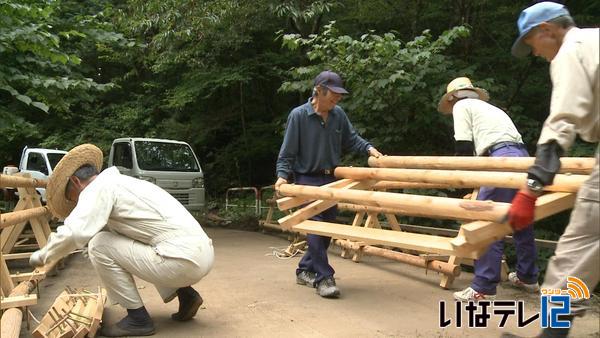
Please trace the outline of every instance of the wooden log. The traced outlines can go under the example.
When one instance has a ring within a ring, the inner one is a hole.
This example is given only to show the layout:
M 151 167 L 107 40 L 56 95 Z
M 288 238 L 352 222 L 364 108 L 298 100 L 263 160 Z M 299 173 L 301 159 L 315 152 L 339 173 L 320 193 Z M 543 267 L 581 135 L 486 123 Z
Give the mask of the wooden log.
M 385 156 L 377 158 L 371 156 L 368 161 L 370 167 L 391 168 L 435 169 L 450 170 L 474 170 L 497 171 L 505 171 L 526 172 L 529 167 L 534 164 L 535 157 L 481 157 L 437 156 Z M 586 174 L 590 174 L 595 164 L 595 159 L 592 157 L 562 157 L 561 163 L 560 173 Z
M 302 221 L 310 218 L 336 205 L 338 201 L 326 201 L 321 199 L 314 201 L 309 204 L 301 209 L 297 210 L 291 214 L 284 217 L 278 220 L 278 223 L 281 225 L 282 229 L 288 230 L 294 225 Z M 353 181 L 338 190 L 347 191 L 350 189 L 357 189 L 363 187 L 368 186 L 372 183 L 366 182 L 359 182 Z M 324 189 L 331 189 L 333 188 L 322 188 Z M 317 188 L 321 188 L 323 187 L 315 187 Z
M 453 188 L 448 184 L 436 184 L 432 183 L 410 182 L 386 181 L 379 181 L 373 186 L 373 190 L 401 189 L 444 189 Z
M 388 230 L 357 227 L 332 223 L 307 220 L 294 226 L 293 229 L 301 233 L 308 233 L 331 237 L 338 239 L 347 239 L 357 241 L 361 241 L 369 245 L 382 245 L 411 250 L 428 253 L 433 253 L 447 255 L 455 255 L 468 258 L 479 258 L 474 254 L 463 250 L 461 253 L 456 253 L 450 242 L 452 238 Z
M 23 315 L 23 314 L 20 308 L 11 308 L 4 312 L 0 320 L 0 337 L 7 338 L 15 338 L 19 337 Z M 21 296 L 29 294 L 34 290 L 37 284 L 38 280 L 29 280 L 22 282 L 13 289 L 9 296 L 10 297 Z M 45 274 L 54 268 L 57 262 L 53 262 L 37 269 L 33 272 Z
M 480 171 L 440 170 L 414 169 L 372 168 L 339 167 L 335 169 L 335 176 L 339 178 L 346 178 L 358 180 L 372 179 L 380 181 L 389 181 L 414 182 L 436 184 L 446 184 L 454 188 L 474 188 L 486 186 L 517 189 L 522 188 L 527 178 L 527 173 L 496 172 L 492 175 L 488 172 Z M 589 177 L 588 175 L 573 175 L 557 174 L 554 179 L 553 184 L 544 187 L 545 191 L 577 192 L 582 183 L 586 181 Z
M 306 204 L 310 202 L 316 200 L 310 198 L 288 197 L 283 197 L 276 201 L 277 205 L 280 210 L 287 210 L 291 208 L 297 207 L 303 204 Z M 342 188 L 353 182 L 352 180 L 348 179 L 343 179 L 321 186 L 323 187 Z
M 382 257 L 415 266 L 442 273 L 448 275 L 457 276 L 461 274 L 460 266 L 437 260 L 427 260 L 422 257 L 399 252 L 368 245 L 362 246 L 354 242 L 343 240 L 336 240 L 335 244 L 345 249 L 358 250 L 362 248 L 362 253 L 368 255 Z
M 280 193 L 287 196 L 309 197 L 332 201 L 347 201 L 359 204 L 371 204 L 379 207 L 397 209 L 393 212 L 385 212 L 391 213 L 423 217 L 449 219 L 499 221 L 507 214 L 510 204 L 501 202 L 483 201 L 474 201 L 451 198 L 371 191 L 352 190 L 283 184 L 280 188 Z
M 6 213 L 0 214 L 0 229 L 23 222 L 33 218 L 50 216 L 49 209 L 45 206 L 39 207 Z
M 8 175 L 0 174 L 0 187 L 8 187 L 12 188 L 21 187 L 46 187 L 47 183 L 47 180 L 32 178 L 18 176 L 18 174 L 12 175 Z

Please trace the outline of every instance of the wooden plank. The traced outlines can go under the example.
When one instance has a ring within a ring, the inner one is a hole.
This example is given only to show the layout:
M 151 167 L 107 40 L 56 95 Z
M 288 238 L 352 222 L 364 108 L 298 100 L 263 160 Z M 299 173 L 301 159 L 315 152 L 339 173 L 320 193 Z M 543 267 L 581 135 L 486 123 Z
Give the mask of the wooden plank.
M 370 157 L 368 161 L 370 167 L 393 168 L 433 169 L 460 170 L 510 171 L 518 172 L 526 172 L 529 167 L 534 164 L 535 157 L 483 157 L 461 156 L 384 156 L 378 158 Z M 595 158 L 591 157 L 562 157 L 561 162 L 560 173 L 590 174 L 595 164 Z
M 278 208 L 283 211 L 292 208 L 308 203 L 315 200 L 314 198 L 286 197 L 282 197 L 284 198 L 277 199 L 276 203 Z M 322 187 L 327 187 L 342 188 L 353 182 L 353 180 L 347 179 L 342 179 L 331 183 L 323 185 Z
M 11 280 L 14 282 L 18 282 L 32 280 L 40 280 L 45 278 L 46 274 L 44 273 L 35 272 L 32 272 L 28 273 L 22 273 L 10 274 Z
M 31 257 L 32 252 L 28 252 L 24 253 L 5 254 L 3 258 L 7 260 L 18 259 L 29 259 L 30 255 Z
M 355 227 L 332 223 L 307 220 L 294 226 L 293 230 L 303 233 L 308 233 L 332 237 L 338 239 L 347 239 L 357 241 L 361 241 L 369 245 L 382 245 L 430 253 L 435 253 L 447 255 L 454 255 L 455 251 L 450 242 L 452 238 L 418 234 L 388 230 L 359 227 Z M 468 258 L 478 258 L 468 253 L 463 253 Z
M 10 308 L 28 306 L 37 304 L 37 294 L 30 294 L 28 295 L 23 295 L 19 296 L 7 297 L 0 299 L 0 307 L 2 310 Z
M 449 289 L 455 279 L 455 275 L 444 274 L 442 277 L 439 286 L 445 289 Z M 458 270 L 460 274 L 460 268 L 461 258 L 458 257 L 454 255 L 450 256 L 447 263 L 449 264 L 458 266 Z
M 465 244 L 463 243 L 476 244 L 489 239 L 499 240 L 512 233 L 514 229 L 507 223 L 500 223 L 480 221 L 465 224 L 462 226 L 465 243 L 456 242 L 458 246 Z M 535 220 L 539 220 L 568 209 L 574 206 L 576 195 L 571 193 L 551 193 L 539 197 L 536 203 Z
M 435 184 L 446 184 L 454 188 L 474 188 L 485 186 L 504 188 L 518 189 L 522 188 L 527 178 L 527 173 L 495 172 L 491 176 L 489 172 L 483 171 L 445 170 L 415 169 L 377 168 L 339 167 L 335 169 L 335 176 L 339 178 L 345 178 L 357 180 L 362 180 L 369 179 L 381 181 L 390 181 L 411 182 Z M 590 177 L 587 175 L 573 175 L 557 174 L 554 179 L 552 185 L 545 186 L 544 190 L 548 191 L 571 192 L 577 192 L 581 185 Z
M 0 251 L 0 288 L 2 291 L 4 295 L 9 295 L 13 289 L 14 285 L 13 281 L 10 277 L 10 273 L 8 267 L 7 267 L 4 255 Z
M 278 220 L 278 222 L 283 229 L 289 230 L 294 225 L 310 218 L 336 205 L 338 201 L 316 200 L 308 205 Z M 346 191 L 349 189 L 365 187 L 369 183 L 353 181 L 346 185 L 339 190 Z M 318 189 L 323 187 L 314 187 Z
M 506 215 L 510 206 L 509 203 L 486 201 L 473 201 L 454 198 L 431 196 L 425 196 L 395 193 L 373 191 L 351 190 L 283 184 L 280 188 L 280 193 L 291 196 L 311 197 L 326 200 L 350 202 L 357 204 L 371 203 L 379 207 L 388 208 L 394 212 L 385 212 L 414 216 L 447 219 L 498 221 Z

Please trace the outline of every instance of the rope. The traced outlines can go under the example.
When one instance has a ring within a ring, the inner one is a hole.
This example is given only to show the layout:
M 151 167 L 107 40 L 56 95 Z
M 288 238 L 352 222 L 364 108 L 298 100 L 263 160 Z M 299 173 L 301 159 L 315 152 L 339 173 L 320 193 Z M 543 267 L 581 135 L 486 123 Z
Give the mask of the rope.
M 290 259 L 300 254 L 303 254 L 305 251 L 301 249 L 295 249 L 291 254 L 286 250 L 290 247 L 289 246 L 285 247 L 269 247 L 272 253 L 268 253 L 264 255 L 267 256 L 273 256 L 279 259 L 286 260 Z

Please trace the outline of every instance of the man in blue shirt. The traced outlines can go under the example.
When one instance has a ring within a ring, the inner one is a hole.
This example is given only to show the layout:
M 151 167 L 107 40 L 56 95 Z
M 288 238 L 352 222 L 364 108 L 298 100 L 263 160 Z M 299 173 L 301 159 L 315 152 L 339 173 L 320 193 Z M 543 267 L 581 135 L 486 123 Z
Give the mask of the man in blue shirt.
M 333 174 L 334 168 L 339 165 L 342 154 L 349 151 L 378 157 L 382 155 L 379 151 L 357 134 L 344 111 L 337 104 L 344 94 L 348 94 L 339 75 L 330 71 L 323 71 L 315 79 L 312 97 L 304 104 L 293 109 L 288 117 L 284 139 L 278 156 L 276 190 L 282 184 L 294 181 L 297 184 L 319 186 L 335 181 Z M 323 236 L 307 234 L 308 250 L 300 262 L 296 272 L 298 284 L 316 287 L 318 294 L 323 297 L 332 298 L 338 297 L 340 293 L 333 276 L 335 272 L 328 262 L 327 251 L 331 238 Z M 320 221 L 335 221 L 337 208 L 333 207 L 310 219 Z

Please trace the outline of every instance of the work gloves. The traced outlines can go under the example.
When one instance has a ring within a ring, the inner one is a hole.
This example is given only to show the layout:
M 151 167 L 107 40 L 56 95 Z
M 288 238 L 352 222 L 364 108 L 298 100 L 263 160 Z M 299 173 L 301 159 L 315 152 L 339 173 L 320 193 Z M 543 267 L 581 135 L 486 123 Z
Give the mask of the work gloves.
M 522 230 L 528 227 L 528 225 L 532 223 L 534 219 L 535 203 L 537 199 L 537 195 L 531 192 L 527 189 L 521 189 L 516 195 L 513 200 L 510 208 L 508 212 L 508 221 L 511 226 L 517 231 Z

